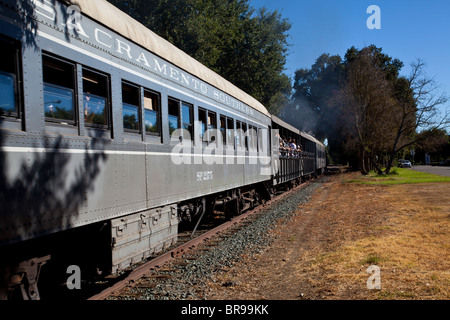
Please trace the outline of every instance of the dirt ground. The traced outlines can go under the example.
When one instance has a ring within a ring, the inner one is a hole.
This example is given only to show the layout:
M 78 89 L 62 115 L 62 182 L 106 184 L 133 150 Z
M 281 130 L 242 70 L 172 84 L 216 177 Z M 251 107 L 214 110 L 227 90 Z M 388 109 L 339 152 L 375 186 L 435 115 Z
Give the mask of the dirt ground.
M 356 177 L 354 173 L 334 176 L 317 191 L 309 203 L 301 206 L 289 222 L 276 228 L 276 241 L 261 254 L 252 256 L 245 256 L 231 268 L 217 275 L 205 294 L 205 299 L 236 300 L 370 299 L 424 299 L 429 300 L 450 298 L 450 183 L 418 184 L 387 186 L 370 186 L 346 182 Z M 379 272 L 371 274 L 367 272 L 369 266 L 375 266 Z M 380 280 L 380 288 L 373 288 L 376 283 L 368 278 Z

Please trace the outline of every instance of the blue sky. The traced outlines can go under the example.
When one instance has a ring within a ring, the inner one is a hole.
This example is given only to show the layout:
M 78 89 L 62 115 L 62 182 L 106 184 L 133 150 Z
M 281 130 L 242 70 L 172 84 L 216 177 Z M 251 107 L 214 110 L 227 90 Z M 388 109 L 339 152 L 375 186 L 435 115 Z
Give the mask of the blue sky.
M 372 44 L 382 48 L 383 52 L 394 58 L 400 59 L 406 65 L 402 70 L 402 75 L 408 75 L 410 71 L 409 64 L 419 58 L 427 64 L 425 70 L 428 76 L 434 77 L 437 84 L 441 85 L 442 91 L 450 95 L 450 0 L 431 0 L 427 1 L 411 0 L 375 0 L 371 1 L 363 0 L 267 0 L 251 0 L 251 5 L 255 8 L 266 7 L 271 11 L 278 10 L 284 18 L 288 18 L 292 26 L 289 32 L 290 53 L 288 57 L 286 74 L 292 78 L 296 69 L 303 68 L 309 68 L 322 53 L 337 54 L 343 57 L 348 49 L 352 46 L 359 48 Z M 369 30 L 365 24 L 370 15 L 365 12 L 370 5 L 377 5 L 381 10 L 381 30 Z

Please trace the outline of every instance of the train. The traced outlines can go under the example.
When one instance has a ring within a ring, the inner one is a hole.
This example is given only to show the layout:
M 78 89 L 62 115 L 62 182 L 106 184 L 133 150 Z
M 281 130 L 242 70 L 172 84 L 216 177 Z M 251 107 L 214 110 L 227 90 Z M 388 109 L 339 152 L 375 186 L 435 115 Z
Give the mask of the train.
M 270 199 L 276 190 L 291 188 L 305 180 L 323 173 L 326 167 L 326 149 L 321 142 L 271 114 L 261 103 L 106 1 L 72 0 L 1 0 L 0 5 L 0 175 L 0 299 L 8 299 L 16 295 L 24 299 L 39 299 L 38 279 L 47 272 L 55 278 L 67 279 L 69 266 L 77 266 L 84 275 L 102 276 L 116 274 L 176 243 L 180 226 L 185 223 L 198 224 L 202 218 L 220 210 L 230 219 L 247 209 Z M 295 140 L 294 147 L 286 144 L 288 139 Z

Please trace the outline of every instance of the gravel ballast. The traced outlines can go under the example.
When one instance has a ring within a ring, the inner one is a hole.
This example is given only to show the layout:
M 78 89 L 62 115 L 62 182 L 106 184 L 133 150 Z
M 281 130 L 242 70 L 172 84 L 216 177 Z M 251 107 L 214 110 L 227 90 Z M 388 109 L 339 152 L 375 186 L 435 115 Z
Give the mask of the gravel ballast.
M 183 300 L 187 299 L 198 300 L 203 299 L 203 294 L 207 282 L 214 280 L 214 275 L 237 262 L 242 255 L 251 255 L 261 252 L 271 244 L 275 237 L 271 230 L 280 223 L 289 223 L 289 219 L 297 210 L 298 206 L 308 202 L 316 189 L 320 188 L 327 178 L 321 177 L 316 180 L 286 196 L 282 199 L 262 209 L 257 219 L 215 245 L 204 251 L 195 260 L 186 260 L 181 265 L 178 260 L 162 268 L 167 271 L 160 271 L 164 276 L 154 278 L 148 288 L 137 287 L 133 288 L 130 295 L 121 295 L 110 299 L 166 300 Z M 233 286 L 233 283 L 227 283 L 226 286 Z

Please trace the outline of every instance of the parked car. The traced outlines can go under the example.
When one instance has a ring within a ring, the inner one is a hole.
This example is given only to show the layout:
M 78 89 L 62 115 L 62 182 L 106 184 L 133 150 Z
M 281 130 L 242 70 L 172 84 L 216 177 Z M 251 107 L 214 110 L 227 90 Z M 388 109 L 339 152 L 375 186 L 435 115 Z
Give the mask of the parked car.
M 444 160 L 440 162 L 439 161 L 439 166 L 450 166 L 450 159 L 446 159 L 448 160 Z
M 412 166 L 411 167 L 411 162 L 407 160 L 401 160 L 403 161 L 399 162 L 399 167 L 404 168 L 411 168 Z

